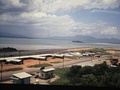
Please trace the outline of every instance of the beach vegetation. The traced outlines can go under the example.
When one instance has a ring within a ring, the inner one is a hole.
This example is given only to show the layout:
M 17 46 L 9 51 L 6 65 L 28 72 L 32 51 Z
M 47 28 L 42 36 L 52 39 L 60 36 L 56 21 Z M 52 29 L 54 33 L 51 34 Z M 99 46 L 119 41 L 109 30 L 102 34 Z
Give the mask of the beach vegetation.
M 54 66 L 51 64 L 46 63 L 42 64 L 38 64 L 26 66 L 29 68 L 34 68 L 43 67 Z
M 55 62 L 51 62 L 49 63 L 54 64 L 63 63 L 61 61 L 57 61 Z
M 104 54 L 105 55 L 110 53 L 106 52 L 108 51 L 103 48 L 96 48 L 92 50 L 93 53 L 98 54 L 102 54 L 103 55 Z
M 120 66 L 114 67 L 110 67 L 105 63 L 107 62 L 102 62 L 104 63 L 93 65 L 95 66 L 85 66 L 83 67 L 76 65 L 70 67 L 65 69 L 56 69 L 55 72 L 57 73 L 54 73 L 60 77 L 58 80 L 57 80 L 49 84 L 54 85 L 71 85 L 78 86 L 76 85 L 83 86 L 88 86 L 103 87 L 120 87 Z
M 0 52 L 10 52 L 17 51 L 17 49 L 12 47 L 2 47 L 4 48 L 0 48 Z
M 81 53 L 89 52 L 94 53 L 100 55 L 104 55 L 102 54 L 106 55 L 104 54 L 110 54 L 107 52 L 108 51 L 103 48 L 93 48 L 95 49 L 86 50 L 82 50 Z
M 63 68 L 65 69 L 60 68 L 56 68 L 54 72 L 55 74 L 56 75 L 60 77 L 60 78 L 54 81 L 55 82 L 51 82 L 48 84 L 53 85 L 68 85 L 69 84 L 69 80 L 66 75 L 66 74 L 68 70 L 68 68 Z

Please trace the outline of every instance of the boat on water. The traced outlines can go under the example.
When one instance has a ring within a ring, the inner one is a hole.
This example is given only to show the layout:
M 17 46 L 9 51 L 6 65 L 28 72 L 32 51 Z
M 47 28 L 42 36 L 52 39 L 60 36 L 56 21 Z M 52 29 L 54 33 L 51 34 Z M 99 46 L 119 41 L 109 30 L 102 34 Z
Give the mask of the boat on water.
M 77 40 L 71 42 L 80 43 L 84 43 L 84 42 Z

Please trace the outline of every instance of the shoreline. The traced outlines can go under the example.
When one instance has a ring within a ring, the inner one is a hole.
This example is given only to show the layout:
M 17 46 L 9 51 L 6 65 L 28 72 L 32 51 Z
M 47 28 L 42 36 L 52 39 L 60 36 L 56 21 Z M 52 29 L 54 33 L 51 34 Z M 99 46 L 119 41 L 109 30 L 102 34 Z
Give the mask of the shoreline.
M 77 48 L 79 47 L 76 47 L 72 48 L 64 48 L 60 49 L 60 48 L 49 49 L 45 49 L 31 50 L 20 50 L 12 52 L 5 52 L 5 57 L 10 57 L 11 56 L 12 57 L 17 56 L 21 55 L 19 56 L 28 55 L 33 55 L 46 54 L 60 53 L 61 53 L 73 51 L 79 51 L 84 50 L 95 49 L 92 47 L 81 47 Z M 2 51 L 0 54 L 0 57 L 4 57 L 4 53 Z
M 11 57 L 22 55 L 20 56 L 27 55 L 33 55 L 46 54 L 60 53 L 68 52 L 72 52 L 76 51 L 77 53 L 77 51 L 88 50 L 95 49 L 99 47 L 74 47 L 72 48 L 61 48 L 63 49 L 59 48 L 49 49 L 45 49 L 31 50 L 20 50 L 13 52 L 5 52 L 5 57 L 6 57 L 13 56 Z M 116 48 L 105 47 L 101 49 L 110 50 L 120 51 L 120 48 Z M 0 57 L 4 57 L 4 53 L 1 52 L 0 55 Z

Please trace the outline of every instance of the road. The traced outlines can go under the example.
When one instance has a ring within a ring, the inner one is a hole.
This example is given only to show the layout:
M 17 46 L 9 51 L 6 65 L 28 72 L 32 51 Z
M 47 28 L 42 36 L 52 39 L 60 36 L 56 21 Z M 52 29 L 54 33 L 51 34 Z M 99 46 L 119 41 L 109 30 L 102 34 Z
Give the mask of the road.
M 52 66 L 46 67 L 47 68 L 58 68 L 69 67 L 73 65 L 79 65 L 83 66 L 88 65 L 93 65 L 97 62 L 95 61 L 106 59 L 107 57 L 108 56 L 103 56 L 99 58 L 93 58 L 95 59 L 90 58 L 86 58 L 86 59 L 82 61 L 78 60 L 67 61 L 67 62 L 56 64 Z M 17 71 L 11 72 L 4 72 L 2 75 L 2 80 L 6 80 L 11 79 L 9 78 L 13 75 L 12 74 L 20 72 L 24 72 L 23 71 L 31 74 L 35 72 L 38 72 L 39 70 L 39 68 L 27 68 L 24 70 Z M 63 58 L 63 60 L 64 60 L 64 59 Z

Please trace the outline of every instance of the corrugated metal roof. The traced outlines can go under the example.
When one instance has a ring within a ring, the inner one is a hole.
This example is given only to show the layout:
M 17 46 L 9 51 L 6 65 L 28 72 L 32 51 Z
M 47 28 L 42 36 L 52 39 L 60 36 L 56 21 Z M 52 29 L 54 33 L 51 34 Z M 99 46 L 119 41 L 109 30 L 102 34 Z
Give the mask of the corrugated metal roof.
M 12 75 L 21 79 L 33 76 L 25 72 L 21 72 L 19 73 L 14 74 Z
M 1 61 L 5 59 L 4 58 L 0 58 Z
M 15 58 L 9 58 L 5 60 L 9 62 L 10 61 L 18 62 L 22 61 L 22 60 Z
M 51 71 L 55 70 L 55 68 L 50 68 L 46 69 L 43 69 L 44 72 Z
M 61 57 L 65 56 L 62 54 L 54 54 L 54 56 Z
M 5 59 L 8 60 L 12 59 L 11 60 L 13 59 L 24 58 L 34 57 L 32 58 L 44 58 L 49 55 L 52 56 L 54 55 L 52 54 L 42 54 L 40 55 L 31 55 L 21 56 L 11 57 L 7 57 Z M 2 60 L 5 58 L 0 58 L 0 60 Z

